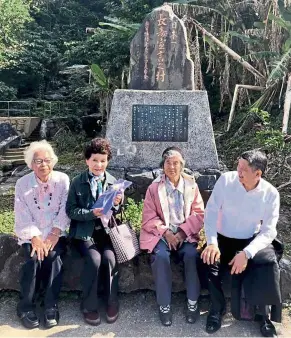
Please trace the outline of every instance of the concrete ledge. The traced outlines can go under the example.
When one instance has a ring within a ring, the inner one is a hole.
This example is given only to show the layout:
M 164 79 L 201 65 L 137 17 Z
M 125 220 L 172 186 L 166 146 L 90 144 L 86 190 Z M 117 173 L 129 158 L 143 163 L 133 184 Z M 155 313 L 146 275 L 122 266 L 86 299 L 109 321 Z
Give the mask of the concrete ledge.
M 21 266 L 24 261 L 20 248 L 15 237 L 10 235 L 0 235 L 0 290 L 15 290 L 19 291 L 19 275 Z M 119 288 L 121 292 L 127 293 L 139 290 L 155 290 L 150 264 L 150 256 L 147 254 L 141 254 L 132 261 L 120 265 L 120 275 Z M 73 251 L 68 247 L 68 251 L 64 259 L 64 277 L 62 290 L 67 291 L 77 291 L 81 290 L 80 283 L 80 275 L 83 268 L 83 261 L 78 254 Z M 280 263 L 281 269 L 283 300 L 290 298 L 291 290 L 291 262 L 288 258 L 283 258 Z M 173 264 L 172 269 L 173 291 L 178 292 L 185 290 L 183 278 L 183 268 L 182 264 Z M 226 292 L 226 296 L 229 296 L 229 284 L 230 280 L 227 276 L 224 280 L 224 288 Z M 205 273 L 200 271 L 202 286 L 204 286 Z

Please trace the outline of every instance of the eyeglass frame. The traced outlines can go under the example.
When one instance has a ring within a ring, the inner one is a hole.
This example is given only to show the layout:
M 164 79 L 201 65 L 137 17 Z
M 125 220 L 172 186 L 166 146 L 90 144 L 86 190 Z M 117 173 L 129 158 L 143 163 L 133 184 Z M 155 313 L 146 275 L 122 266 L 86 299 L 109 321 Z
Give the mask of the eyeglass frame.
M 44 163 L 48 165 L 51 164 L 53 160 L 52 158 L 39 159 L 35 158 L 37 159 L 33 159 L 33 163 L 37 164 L 38 165 L 42 165 L 40 164 Z

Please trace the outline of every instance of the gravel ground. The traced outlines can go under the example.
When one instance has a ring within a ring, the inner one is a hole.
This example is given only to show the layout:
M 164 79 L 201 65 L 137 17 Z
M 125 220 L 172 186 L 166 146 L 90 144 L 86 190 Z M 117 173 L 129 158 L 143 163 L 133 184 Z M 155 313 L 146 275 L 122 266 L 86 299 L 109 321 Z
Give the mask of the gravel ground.
M 99 337 L 103 336 L 108 337 L 112 337 L 116 336 L 123 337 L 204 337 L 210 336 L 204 330 L 207 313 L 208 303 L 208 299 L 202 299 L 200 303 L 201 307 L 201 316 L 197 323 L 192 325 L 185 322 L 184 312 L 185 306 L 185 294 L 181 293 L 173 295 L 172 303 L 173 311 L 173 325 L 170 327 L 164 327 L 159 323 L 157 308 L 154 293 L 149 291 L 126 294 L 121 294 L 120 299 L 121 309 L 119 318 L 115 324 L 108 324 L 105 322 L 103 309 L 101 309 L 102 321 L 101 325 L 97 327 L 93 327 L 84 323 L 79 308 L 79 302 L 75 294 L 68 294 L 60 299 L 60 310 L 61 318 L 59 326 L 45 331 L 42 327 L 30 331 L 22 328 L 15 313 L 17 298 L 17 294 L 5 294 L 0 297 L 0 337 Z M 255 337 L 260 336 L 258 324 L 253 322 L 235 321 L 229 313 L 224 317 L 222 329 L 212 336 L 221 337 Z M 276 324 L 278 335 L 282 337 L 291 337 L 291 320 L 286 309 L 285 309 L 283 324 Z

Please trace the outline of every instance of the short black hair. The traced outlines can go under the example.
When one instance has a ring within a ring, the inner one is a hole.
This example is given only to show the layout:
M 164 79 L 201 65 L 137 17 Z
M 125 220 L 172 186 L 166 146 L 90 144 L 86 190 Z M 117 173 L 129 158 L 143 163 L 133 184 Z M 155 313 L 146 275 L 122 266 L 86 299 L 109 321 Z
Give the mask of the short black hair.
M 84 155 L 86 160 L 90 159 L 91 155 L 94 154 L 102 154 L 107 155 L 108 162 L 112 157 L 111 147 L 108 140 L 103 138 L 94 138 L 85 146 L 84 151 Z
M 267 166 L 267 157 L 265 153 L 259 150 L 255 150 L 257 149 L 248 151 L 242 153 L 240 157 L 248 162 L 249 166 L 255 170 L 261 170 L 263 175 L 265 171 Z
M 184 156 L 182 150 L 180 148 L 175 146 L 172 146 L 167 148 L 163 151 L 162 156 L 162 161 L 160 163 L 160 167 L 163 168 L 164 168 L 164 165 L 165 161 L 168 157 L 170 152 L 172 151 L 176 151 L 181 154 L 181 155 L 184 160 Z M 181 163 L 182 165 L 183 168 L 185 163 Z

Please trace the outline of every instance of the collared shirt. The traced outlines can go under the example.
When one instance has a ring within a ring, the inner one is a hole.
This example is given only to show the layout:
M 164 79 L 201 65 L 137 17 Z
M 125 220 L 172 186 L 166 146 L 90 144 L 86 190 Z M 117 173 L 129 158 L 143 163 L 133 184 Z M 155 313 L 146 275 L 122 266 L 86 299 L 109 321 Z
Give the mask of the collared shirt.
M 184 180 L 182 176 L 180 176 L 179 182 L 176 188 L 173 183 L 172 184 L 168 178 L 167 177 L 165 183 L 169 209 L 169 219 L 170 223 L 169 228 L 173 233 L 176 233 L 180 224 L 184 223 L 185 221 L 184 208 Z
M 61 235 L 64 235 L 66 229 L 69 225 L 69 219 L 66 214 L 65 208 L 69 186 L 69 178 L 66 174 L 52 170 L 52 172 L 47 183 L 43 183 L 35 176 L 34 172 L 28 174 L 18 180 L 15 189 L 15 202 L 14 206 L 15 218 L 15 225 L 14 229 L 16 234 L 19 239 L 19 244 L 30 242 L 31 238 L 35 236 L 40 236 L 45 239 L 53 227 L 59 228 L 61 231 Z
M 231 171 L 224 174 L 220 177 L 216 184 L 206 207 L 204 220 L 206 236 L 208 244 L 217 244 L 217 233 L 230 238 L 243 239 L 250 238 L 256 234 L 258 234 L 244 250 L 252 257 L 260 250 L 268 246 L 277 235 L 276 226 L 279 216 L 280 200 L 279 193 L 275 187 L 265 180 L 261 178 L 256 188 L 248 192 L 240 182 L 236 171 Z
M 91 191 L 94 198 L 96 199 L 101 195 L 104 190 L 103 183 L 105 178 L 105 174 L 104 173 L 99 176 L 94 175 L 91 171 L 88 171 L 88 174 L 90 182 Z

